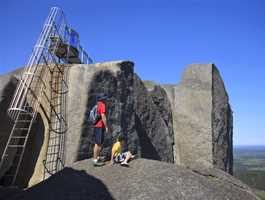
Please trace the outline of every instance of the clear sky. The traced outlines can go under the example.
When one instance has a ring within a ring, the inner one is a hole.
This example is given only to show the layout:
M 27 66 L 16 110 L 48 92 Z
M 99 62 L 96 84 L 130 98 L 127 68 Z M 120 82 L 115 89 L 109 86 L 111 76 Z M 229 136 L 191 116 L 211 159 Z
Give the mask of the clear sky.
M 265 0 L 135 0 L 131 1 L 127 0 L 67 0 L 56 1 L 52 0 L 1 0 L 0 11 L 0 74 L 8 72 L 27 63 L 32 49 L 37 39 L 50 7 L 59 6 L 65 11 L 67 19 L 70 25 L 79 32 L 82 45 L 96 62 L 115 60 L 131 60 L 135 62 L 135 70 L 141 78 L 163 83 L 177 83 L 180 79 L 185 66 L 192 63 L 215 63 L 221 74 L 228 92 L 234 115 L 234 144 L 246 145 L 265 144 L 265 4 Z

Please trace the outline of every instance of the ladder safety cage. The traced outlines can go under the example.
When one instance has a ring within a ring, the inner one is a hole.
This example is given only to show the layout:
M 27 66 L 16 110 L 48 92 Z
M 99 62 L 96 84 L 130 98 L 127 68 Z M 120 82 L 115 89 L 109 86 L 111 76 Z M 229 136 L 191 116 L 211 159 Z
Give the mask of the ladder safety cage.
M 94 62 L 81 46 L 78 33 L 68 26 L 64 13 L 59 7 L 52 7 L 47 18 L 28 62 L 19 81 L 8 110 L 8 114 L 14 122 L 10 135 L 1 158 L 0 166 L 1 184 L 6 185 L 15 185 L 18 176 L 21 172 L 19 170 L 22 163 L 25 150 L 32 126 L 37 115 L 42 101 L 48 101 L 49 109 L 49 136 L 46 157 L 43 162 L 44 166 L 44 179 L 64 168 L 64 152 L 65 134 L 67 130 L 66 107 L 67 94 L 68 90 L 66 69 L 63 64 L 71 64 L 76 63 L 89 64 Z

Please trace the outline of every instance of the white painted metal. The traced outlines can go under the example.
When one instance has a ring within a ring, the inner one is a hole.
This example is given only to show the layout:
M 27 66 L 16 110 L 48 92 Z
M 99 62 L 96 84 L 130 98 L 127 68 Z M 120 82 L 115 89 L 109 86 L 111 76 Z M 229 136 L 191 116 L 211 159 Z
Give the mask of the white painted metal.
M 63 12 L 60 8 L 52 7 L 41 32 L 30 58 L 17 86 L 15 93 L 8 110 L 9 115 L 14 121 L 14 125 L 2 156 L 0 164 L 0 170 L 4 170 L 8 163 L 13 163 L 12 167 L 6 172 L 5 177 L 9 177 L 9 181 L 6 185 L 14 185 L 19 172 L 20 167 L 31 128 L 39 109 L 40 104 L 45 88 L 50 87 L 51 92 L 49 102 L 51 107 L 50 115 L 49 142 L 48 151 L 44 162 L 46 171 L 43 178 L 45 178 L 63 168 L 64 164 L 64 134 L 67 130 L 66 115 L 65 109 L 67 88 L 64 71 L 62 63 L 72 63 L 74 59 L 81 63 L 88 64 L 92 62 L 92 59 L 88 57 L 86 53 L 79 43 L 79 37 L 77 33 L 68 26 Z M 67 55 L 63 57 L 58 57 L 56 51 L 60 48 L 66 51 Z M 18 155 L 17 163 L 13 162 L 16 158 L 10 156 L 12 153 Z M 71 43 L 71 36 L 74 37 L 75 44 Z M 52 38 L 57 38 L 57 42 L 54 44 Z M 51 77 L 50 85 L 46 84 L 49 83 L 48 77 Z M 70 57 L 70 52 L 72 54 L 77 57 Z M 57 148 L 50 148 L 55 145 Z M 77 51 L 77 55 L 72 53 Z

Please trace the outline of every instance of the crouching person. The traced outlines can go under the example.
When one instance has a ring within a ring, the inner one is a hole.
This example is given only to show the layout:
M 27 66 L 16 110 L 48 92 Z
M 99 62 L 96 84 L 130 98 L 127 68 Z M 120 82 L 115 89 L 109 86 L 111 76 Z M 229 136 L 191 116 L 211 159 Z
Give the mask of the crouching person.
M 123 148 L 125 144 L 125 139 L 123 135 L 119 136 L 117 142 L 113 144 L 112 148 L 110 164 L 119 163 L 122 165 L 120 166 L 124 166 L 128 167 L 129 166 L 128 162 L 132 159 L 134 158 L 134 154 L 133 156 L 130 151 L 122 152 L 122 148 Z

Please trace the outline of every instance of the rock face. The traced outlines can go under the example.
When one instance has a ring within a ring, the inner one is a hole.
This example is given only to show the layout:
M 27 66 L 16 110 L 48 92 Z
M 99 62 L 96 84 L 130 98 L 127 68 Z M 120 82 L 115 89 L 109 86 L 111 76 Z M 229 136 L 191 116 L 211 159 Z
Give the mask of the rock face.
M 155 86 L 153 90 L 149 92 L 139 77 L 135 74 L 134 81 L 134 90 L 135 110 L 136 108 L 135 117 L 135 124 L 136 130 L 140 139 L 141 153 L 142 157 L 147 158 L 169 162 L 174 162 L 173 147 L 173 136 L 172 113 L 171 106 L 165 91 L 159 86 Z
M 66 166 L 70 166 L 75 162 L 91 158 L 94 138 L 92 125 L 88 120 L 89 112 L 95 104 L 95 97 L 97 93 L 105 92 L 110 96 L 107 102 L 107 117 L 112 130 L 111 135 L 106 133 L 102 155 L 109 159 L 112 144 L 116 139 L 119 131 L 123 132 L 127 138 L 127 149 L 139 157 L 174 163 L 190 167 L 216 167 L 232 174 L 232 164 L 233 160 L 232 153 L 232 114 L 224 84 L 218 71 L 214 65 L 192 65 L 187 68 L 180 83 L 176 85 L 160 85 L 149 81 L 144 83 L 134 72 L 134 64 L 129 61 L 118 61 L 85 65 L 74 64 L 66 67 L 68 82 L 67 113 L 68 129 L 66 133 L 64 152 Z M 49 103 L 42 101 L 39 115 L 32 130 L 20 172 L 18 182 L 21 187 L 38 183 L 42 180 L 44 167 L 42 162 L 45 158 L 48 142 L 49 118 Z M 0 143 L 0 153 L 2 154 L 13 124 L 5 113 L 11 100 L 17 83 L 17 75 L 22 71 L 0 77 L 0 92 L 1 96 L 0 103 L 0 119 L 3 123 L 0 127 L 1 138 Z M 13 164 L 11 159 L 10 165 L 0 172 L 0 177 Z
M 135 131 L 134 114 L 133 87 L 133 62 L 107 62 L 109 63 L 104 63 L 89 65 L 73 65 L 69 71 L 69 83 L 68 110 L 68 124 L 69 128 L 67 132 L 66 147 L 66 163 L 69 165 L 76 161 L 92 157 L 93 139 L 93 126 L 88 120 L 89 113 L 96 102 L 95 98 L 96 94 L 104 92 L 109 96 L 107 103 L 107 118 L 112 130 L 112 134 L 105 134 L 104 147 L 102 154 L 106 157 L 110 157 L 111 147 L 117 137 L 116 133 L 122 131 L 127 137 L 128 148 L 135 154 L 139 154 L 140 150 L 138 137 Z
M 212 104 L 212 127 L 213 135 L 212 133 L 213 141 L 213 162 L 216 167 L 226 171 L 232 174 L 233 170 L 233 142 L 232 144 L 233 138 L 233 117 L 231 108 L 229 104 L 228 97 L 225 89 L 224 84 L 218 71 L 216 67 L 213 67 L 212 72 L 212 97 L 213 95 Z
M 202 165 L 210 167 L 214 166 L 232 174 L 232 113 L 229 105 L 227 93 L 226 93 L 223 82 L 217 69 L 213 64 L 196 64 L 188 66 L 182 78 L 181 82 L 177 85 L 164 85 L 163 87 L 166 91 L 171 102 L 173 115 L 174 134 L 175 142 L 175 163 L 187 166 Z
M 135 199 L 133 200 L 152 199 L 171 199 L 184 200 L 188 199 L 199 200 L 221 200 L 225 199 L 242 200 L 258 200 L 249 188 L 231 176 L 217 169 L 186 169 L 176 165 L 163 162 L 142 159 L 138 159 L 131 162 L 129 168 L 125 168 L 118 166 L 105 166 L 98 168 L 93 167 L 87 159 L 76 163 L 72 166 L 63 170 L 46 180 L 26 190 L 13 195 L 9 200 L 20 200 L 37 199 L 41 200 L 74 199 L 96 199 L 109 200 L 113 199 L 126 200 Z
M 170 162 L 174 162 L 173 157 L 173 138 L 172 117 L 170 104 L 165 92 L 160 86 L 153 91 L 149 93 L 138 76 L 134 74 L 133 67 L 133 62 L 113 62 L 90 65 L 73 65 L 69 71 L 69 85 L 68 108 L 68 114 L 69 128 L 67 133 L 66 146 L 66 161 L 67 165 L 71 164 L 76 161 L 92 157 L 93 137 L 93 126 L 89 123 L 88 118 L 89 112 L 95 104 L 95 97 L 97 93 L 103 92 L 108 94 L 109 98 L 107 101 L 107 117 L 112 130 L 112 134 L 105 134 L 105 140 L 102 155 L 108 158 L 110 157 L 111 147 L 117 137 L 116 133 L 119 131 L 123 132 L 127 138 L 128 149 L 139 157 L 150 158 Z

